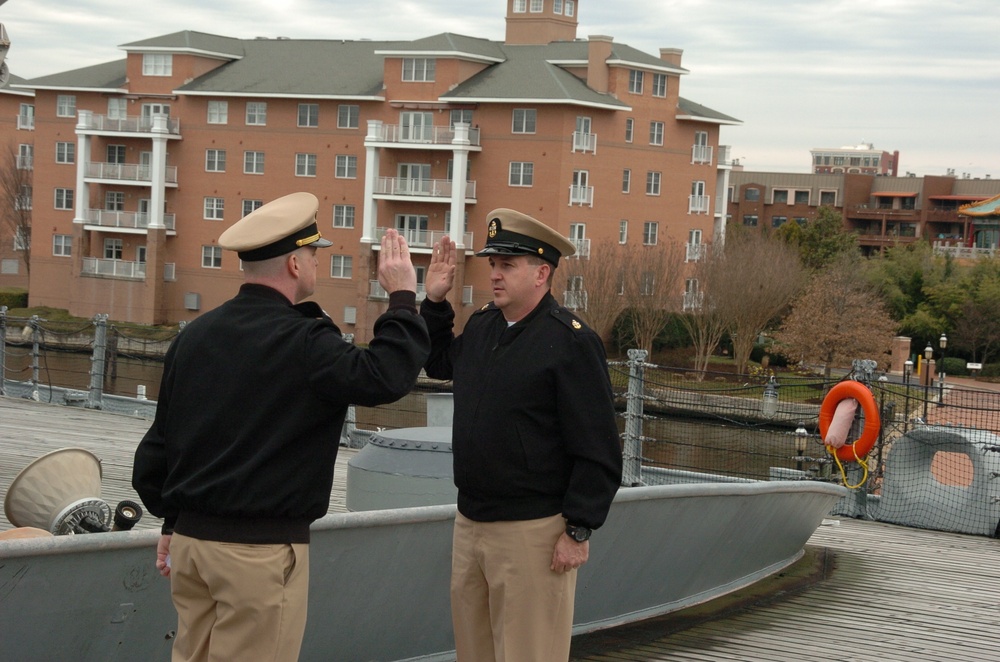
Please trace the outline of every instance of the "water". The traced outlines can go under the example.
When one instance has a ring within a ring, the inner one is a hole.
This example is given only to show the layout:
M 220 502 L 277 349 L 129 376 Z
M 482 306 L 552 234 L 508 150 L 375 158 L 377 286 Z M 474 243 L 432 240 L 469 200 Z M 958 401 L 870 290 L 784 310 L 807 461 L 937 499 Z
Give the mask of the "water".
M 152 400 L 157 400 L 163 366 L 161 361 L 125 357 L 119 356 L 115 362 L 107 364 L 103 390 L 107 394 L 136 397 L 140 386 L 145 387 L 146 397 Z M 91 354 L 87 353 L 40 349 L 38 361 L 38 382 L 42 384 L 88 391 L 90 387 Z M 31 381 L 33 372 L 30 348 L 6 347 L 5 378 L 18 381 Z

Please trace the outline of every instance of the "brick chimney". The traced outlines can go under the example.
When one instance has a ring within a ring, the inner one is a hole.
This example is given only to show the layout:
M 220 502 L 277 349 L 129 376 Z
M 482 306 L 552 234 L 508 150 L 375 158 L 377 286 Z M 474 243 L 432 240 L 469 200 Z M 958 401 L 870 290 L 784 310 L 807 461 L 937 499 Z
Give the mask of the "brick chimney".
M 676 67 L 681 67 L 681 62 L 683 53 L 683 49 L 675 48 L 660 48 L 660 59 Z
M 589 35 L 588 52 L 587 85 L 596 92 L 606 94 L 609 90 L 609 69 L 607 62 L 612 53 L 612 47 L 613 37 L 601 35 Z
M 562 10 L 558 15 L 554 11 L 555 5 L 552 0 L 543 0 L 541 12 L 531 12 L 531 0 L 507 0 L 506 29 L 505 43 L 517 45 L 543 45 L 556 41 L 575 41 L 578 22 L 577 18 L 579 1 L 571 3 L 572 10 L 565 0 L 561 3 Z M 524 10 L 515 12 L 515 7 Z M 572 11 L 571 15 L 567 15 L 567 11 Z

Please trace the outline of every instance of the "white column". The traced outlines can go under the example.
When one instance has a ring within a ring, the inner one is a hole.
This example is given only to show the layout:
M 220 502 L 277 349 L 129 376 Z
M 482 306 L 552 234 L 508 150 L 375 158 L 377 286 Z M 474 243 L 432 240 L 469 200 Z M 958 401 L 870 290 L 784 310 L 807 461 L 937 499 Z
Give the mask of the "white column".
M 78 115 L 78 123 L 76 127 L 77 139 L 76 162 L 76 179 L 74 223 L 84 224 L 86 222 L 87 210 L 89 203 L 89 186 L 85 180 L 87 168 L 91 158 L 91 143 L 90 136 L 81 131 L 91 128 L 93 112 L 88 110 L 79 110 Z
M 374 197 L 375 188 L 379 172 L 379 149 L 374 143 L 378 142 L 382 131 L 383 122 L 379 120 L 368 120 L 368 132 L 365 138 L 366 149 L 365 166 L 365 179 L 362 215 L 363 225 L 363 231 L 361 242 L 375 243 L 377 237 L 377 203 Z
M 465 201 L 467 189 L 467 180 L 466 176 L 470 149 L 469 131 L 470 125 L 459 121 L 454 128 L 455 134 L 452 142 L 453 150 L 453 159 L 452 190 L 450 211 L 451 221 L 451 237 L 455 242 L 458 249 L 472 248 L 464 245 L 466 231 L 465 208 Z
M 167 136 L 169 132 L 168 125 L 168 116 L 163 114 L 157 114 L 152 116 L 152 134 L 153 148 L 151 168 L 151 190 L 149 228 L 154 229 L 164 228 L 165 181 L 166 175 L 166 151 Z

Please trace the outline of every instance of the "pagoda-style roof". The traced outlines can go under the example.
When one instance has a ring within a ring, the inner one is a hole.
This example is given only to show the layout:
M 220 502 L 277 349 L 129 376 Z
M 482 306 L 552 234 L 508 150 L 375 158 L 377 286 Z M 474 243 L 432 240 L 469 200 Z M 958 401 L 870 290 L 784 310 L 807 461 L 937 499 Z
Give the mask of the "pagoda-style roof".
M 976 217 L 988 217 L 993 216 L 1000 217 L 1000 194 L 982 201 L 960 206 L 959 209 L 959 214 Z

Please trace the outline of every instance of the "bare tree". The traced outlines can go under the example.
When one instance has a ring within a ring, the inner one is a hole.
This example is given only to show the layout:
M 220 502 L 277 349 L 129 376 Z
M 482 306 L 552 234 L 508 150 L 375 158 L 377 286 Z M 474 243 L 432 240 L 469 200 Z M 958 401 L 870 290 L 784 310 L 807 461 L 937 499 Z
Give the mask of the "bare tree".
M 694 367 L 701 381 L 707 371 L 710 358 L 718 346 L 727 329 L 727 322 L 715 300 L 716 296 L 722 292 L 726 265 L 723 255 L 714 251 L 707 251 L 705 256 L 694 266 L 690 273 L 689 284 L 685 291 L 684 312 L 681 319 L 692 341 L 695 350 Z
M 825 364 L 825 376 L 829 378 L 832 366 L 847 366 L 855 358 L 871 358 L 886 364 L 892 337 L 896 334 L 897 325 L 890 317 L 884 304 L 874 289 L 860 274 L 855 262 L 850 259 L 840 259 L 813 277 L 804 292 L 797 299 L 776 338 L 784 347 L 784 351 L 790 358 Z
M 623 250 L 624 264 L 622 284 L 626 308 L 631 316 L 630 330 L 632 343 L 638 348 L 652 352 L 654 340 L 665 327 L 671 316 L 680 309 L 682 299 L 679 284 L 683 269 L 684 249 L 674 241 L 647 245 L 631 245 Z
M 604 240 L 592 244 L 589 257 L 570 258 L 565 261 L 567 284 L 564 305 L 574 309 L 586 323 L 606 341 L 610 338 L 614 324 L 624 310 L 626 302 L 621 287 L 628 251 L 616 241 Z
M 0 235 L 5 238 L 9 237 L 20 254 L 25 266 L 26 272 L 30 274 L 31 201 L 32 169 L 31 157 L 21 155 L 17 146 L 11 141 L 7 146 L 5 153 L 0 158 L 0 221 L 3 231 Z

